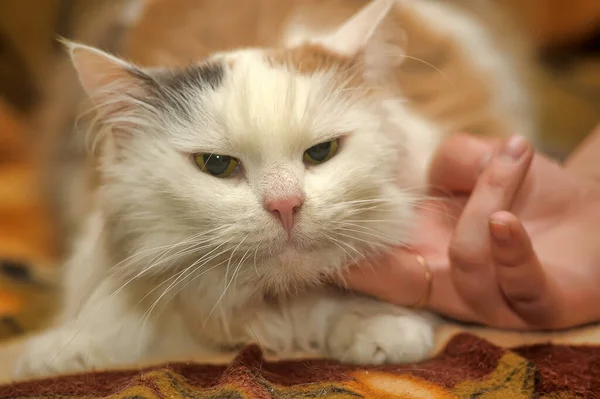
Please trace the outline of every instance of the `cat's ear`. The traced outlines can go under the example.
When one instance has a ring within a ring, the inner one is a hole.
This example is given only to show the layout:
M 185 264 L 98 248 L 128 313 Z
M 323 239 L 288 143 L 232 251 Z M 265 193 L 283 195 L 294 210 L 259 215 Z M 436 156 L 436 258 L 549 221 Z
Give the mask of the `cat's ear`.
M 91 98 L 95 98 L 104 94 L 109 95 L 112 88 L 123 93 L 142 95 L 144 90 L 143 83 L 141 77 L 145 75 L 136 67 L 116 57 L 95 48 L 73 42 L 63 41 L 69 52 L 72 63 L 76 71 L 82 86 L 86 92 Z
M 348 20 L 332 34 L 322 39 L 321 40 L 323 45 L 339 54 L 352 57 L 364 52 L 378 29 L 392 10 L 397 0 L 373 0 Z

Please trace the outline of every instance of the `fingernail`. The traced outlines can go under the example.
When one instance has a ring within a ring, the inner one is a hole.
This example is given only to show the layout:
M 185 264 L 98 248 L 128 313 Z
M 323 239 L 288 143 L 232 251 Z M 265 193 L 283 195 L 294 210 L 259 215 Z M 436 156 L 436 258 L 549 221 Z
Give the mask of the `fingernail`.
M 509 140 L 505 145 L 502 150 L 501 154 L 503 159 L 514 162 L 520 159 L 522 155 L 526 152 L 527 148 L 527 141 L 523 137 L 519 136 L 512 136 Z
M 510 227 L 507 223 L 502 222 L 493 220 L 490 220 L 489 225 L 490 231 L 493 237 L 497 240 L 505 242 L 509 241 L 512 237 L 512 233 Z

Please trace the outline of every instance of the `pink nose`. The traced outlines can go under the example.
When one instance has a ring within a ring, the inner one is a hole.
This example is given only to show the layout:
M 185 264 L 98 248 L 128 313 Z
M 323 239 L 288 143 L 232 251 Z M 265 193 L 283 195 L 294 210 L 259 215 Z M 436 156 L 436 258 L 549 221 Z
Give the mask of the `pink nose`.
M 279 219 L 286 233 L 290 236 L 294 225 L 294 217 L 297 211 L 299 210 L 303 203 L 303 199 L 299 196 L 294 196 L 283 199 L 271 200 L 265 200 L 265 208 Z

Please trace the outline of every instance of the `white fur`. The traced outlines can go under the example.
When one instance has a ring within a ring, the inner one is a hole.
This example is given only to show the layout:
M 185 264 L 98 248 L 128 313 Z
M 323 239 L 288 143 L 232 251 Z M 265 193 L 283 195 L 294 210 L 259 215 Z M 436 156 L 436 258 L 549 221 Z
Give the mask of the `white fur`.
M 55 328 L 32 340 L 16 371 L 19 377 L 202 355 L 252 342 L 281 354 L 294 350 L 312 351 L 344 361 L 365 364 L 422 360 L 432 351 L 434 320 L 430 316 L 325 287 L 323 280 L 337 276 L 346 264 L 409 241 L 414 221 L 414 204 L 419 201 L 429 160 L 441 135 L 438 128 L 406 109 L 401 98 L 385 95 L 365 96 L 363 91 L 346 87 L 342 71 L 331 69 L 304 76 L 267 61 L 263 50 L 251 49 L 214 55 L 211 61 L 226 64 L 222 83 L 214 90 L 191 86 L 176 95 L 183 101 L 189 116 L 175 111 L 163 113 L 141 98 L 140 85 L 120 78 L 113 86 L 92 87 L 103 79 L 84 79 L 89 70 L 79 70 L 92 97 L 98 99 L 99 128 L 103 134 L 101 167 L 104 183 L 98 195 L 98 203 L 66 268 L 66 310 Z M 278 221 L 262 207 L 265 196 L 299 193 L 305 198 L 290 243 Z M 233 178 L 219 179 L 199 171 L 188 155 L 201 152 L 237 156 L 244 168 Z M 304 165 L 302 155 L 310 146 L 338 137 L 342 139 L 338 155 L 320 166 Z M 121 62 L 106 56 L 107 71 Z M 372 29 L 363 21 L 357 29 Z

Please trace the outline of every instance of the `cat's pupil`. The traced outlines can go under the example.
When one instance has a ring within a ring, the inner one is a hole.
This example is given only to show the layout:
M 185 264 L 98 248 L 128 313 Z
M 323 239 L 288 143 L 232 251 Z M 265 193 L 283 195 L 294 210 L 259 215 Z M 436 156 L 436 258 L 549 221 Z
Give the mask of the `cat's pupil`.
M 330 152 L 332 143 L 330 142 L 323 143 L 316 145 L 312 147 L 307 150 L 308 154 L 313 160 L 317 161 L 321 161 L 325 160 L 328 156 Z
M 206 170 L 214 175 L 218 175 L 222 174 L 226 172 L 231 162 L 232 157 L 228 156 L 210 154 L 204 154 L 203 159 Z

